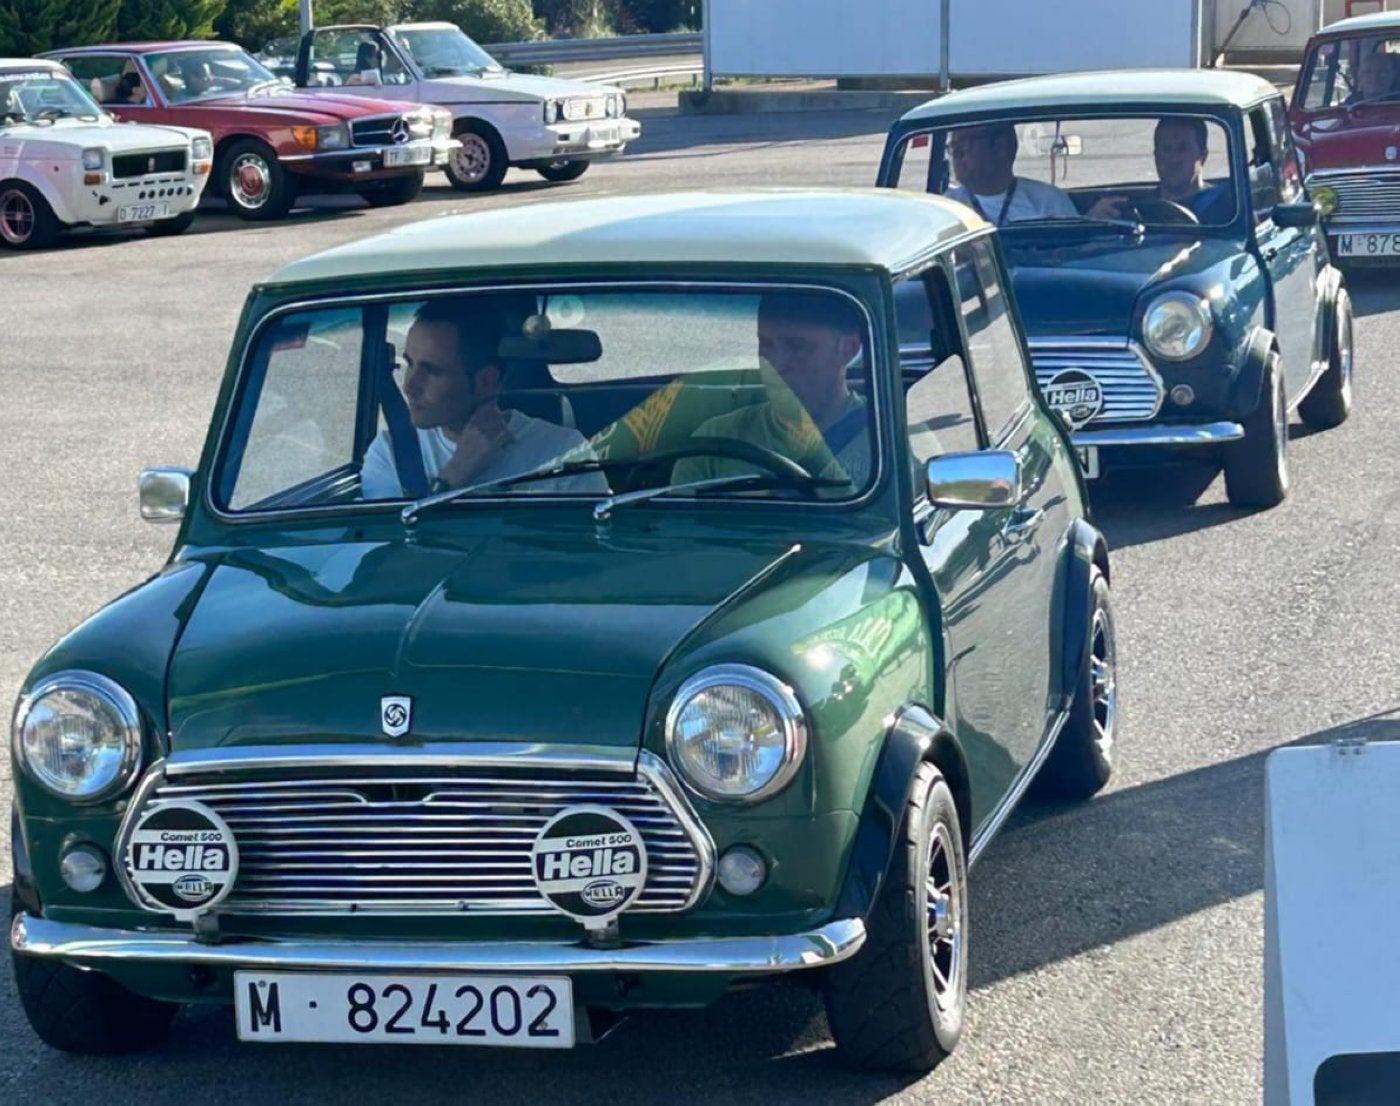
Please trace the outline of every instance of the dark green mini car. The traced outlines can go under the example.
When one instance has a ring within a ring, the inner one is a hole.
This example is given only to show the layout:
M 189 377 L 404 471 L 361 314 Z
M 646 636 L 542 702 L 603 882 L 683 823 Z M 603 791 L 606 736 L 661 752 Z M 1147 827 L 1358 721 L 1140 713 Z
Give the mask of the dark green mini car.
M 290 265 L 251 292 L 199 467 L 142 474 L 142 514 L 180 524 L 168 565 L 63 638 L 26 680 L 14 721 L 14 964 L 20 998 L 38 1036 L 60 1050 L 112 1053 L 155 1043 L 181 1003 L 232 1003 L 241 1040 L 479 1044 L 557 1049 L 597 1038 L 629 1010 L 705 1005 L 734 985 L 789 974 L 823 988 L 837 1049 L 856 1066 L 924 1071 L 951 1051 L 962 1028 L 967 979 L 967 870 L 1026 789 L 1082 800 L 1107 783 L 1115 728 L 1115 651 L 1105 543 L 1087 518 L 1083 482 L 1067 435 L 1036 392 L 994 233 L 969 210 L 936 198 L 876 191 L 703 194 L 591 200 L 432 220 Z

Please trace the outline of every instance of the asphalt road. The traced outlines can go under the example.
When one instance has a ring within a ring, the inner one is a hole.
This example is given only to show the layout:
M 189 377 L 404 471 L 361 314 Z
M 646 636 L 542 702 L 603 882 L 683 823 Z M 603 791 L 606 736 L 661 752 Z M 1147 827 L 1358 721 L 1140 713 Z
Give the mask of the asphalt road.
M 1263 783 L 1265 754 L 1280 744 L 1349 732 L 1400 735 L 1400 605 L 1392 578 L 1400 549 L 1400 494 L 1386 412 L 1400 410 L 1400 389 L 1388 352 L 1400 347 L 1400 276 L 1356 281 L 1358 412 L 1341 429 L 1316 435 L 1293 428 L 1293 493 L 1279 509 L 1250 515 L 1227 506 L 1220 480 L 1188 468 L 1146 484 L 1106 484 L 1095 500 L 1111 545 L 1120 629 L 1122 723 L 1119 772 L 1109 792 L 1081 808 L 1025 808 L 988 851 L 972 877 L 972 1008 L 964 1042 L 951 1061 L 923 1081 L 853 1076 L 835 1064 L 818 1000 L 797 988 L 735 994 L 713 1009 L 636 1018 L 600 1045 L 565 1054 L 237 1045 L 229 1013 L 204 1009 L 184 1012 L 167 1047 L 133 1059 L 75 1059 L 46 1050 L 30 1032 L 14 997 L 7 959 L 0 966 L 0 1101 L 277 1102 L 397 1100 L 830 1102 L 1245 1103 L 1260 1099 L 1262 1054 Z M 39 255 L 0 255 L 4 335 L 0 362 L 0 699 L 11 702 L 30 663 L 67 628 L 156 569 L 168 553 L 171 531 L 138 521 L 134 477 L 144 463 L 195 463 L 245 289 L 283 261 L 410 220 L 495 205 L 700 185 L 869 183 L 889 112 L 678 118 L 659 96 L 639 95 L 645 137 L 622 162 L 597 167 L 575 185 L 551 186 L 514 172 L 498 195 L 468 199 L 435 184 L 408 209 L 368 211 L 355 200 L 323 202 L 276 226 L 248 226 L 211 211 L 183 238 L 91 237 Z M 0 887 L 10 882 L 8 842 L 0 842 Z

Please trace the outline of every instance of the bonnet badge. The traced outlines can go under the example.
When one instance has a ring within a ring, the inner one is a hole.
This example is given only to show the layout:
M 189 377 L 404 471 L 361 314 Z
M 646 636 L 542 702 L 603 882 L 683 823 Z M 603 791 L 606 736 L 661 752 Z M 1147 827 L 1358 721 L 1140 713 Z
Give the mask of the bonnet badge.
M 409 731 L 411 725 L 412 707 L 412 698 L 405 696 L 382 696 L 381 701 L 381 723 L 383 731 L 388 737 L 401 737 Z

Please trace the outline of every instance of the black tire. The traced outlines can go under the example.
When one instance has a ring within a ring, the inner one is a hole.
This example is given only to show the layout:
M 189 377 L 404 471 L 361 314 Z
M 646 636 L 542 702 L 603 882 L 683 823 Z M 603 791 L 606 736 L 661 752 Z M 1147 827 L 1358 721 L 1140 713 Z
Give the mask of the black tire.
M 1339 425 L 1347 419 L 1352 406 L 1353 319 L 1350 297 L 1345 290 L 1339 290 L 1334 310 L 1334 321 L 1327 368 L 1301 402 L 1298 409 L 1300 417 L 1305 425 L 1317 430 L 1330 429 Z
M 13 954 L 13 969 L 20 1000 L 31 1027 L 46 1045 L 67 1052 L 98 1055 L 128 1053 L 153 1047 L 164 1040 L 179 1006 L 134 994 L 102 972 L 80 969 L 60 962 Z
M 508 168 L 508 155 L 502 140 L 494 128 L 482 122 L 473 120 L 462 124 L 453 135 L 463 144 L 450 154 L 444 170 L 453 188 L 466 192 L 485 192 L 499 187 Z
M 575 160 L 556 162 L 540 167 L 536 170 L 545 180 L 560 183 L 576 180 L 584 174 L 590 166 L 590 162 Z
M 1270 352 L 1259 403 L 1254 411 L 1244 420 L 1245 437 L 1227 446 L 1224 467 L 1228 500 L 1235 506 L 1265 508 L 1276 506 L 1286 497 L 1289 485 L 1287 454 L 1288 430 L 1287 405 L 1281 368 L 1277 352 Z
M 383 207 L 398 206 L 412 201 L 420 194 L 424 181 L 424 173 L 419 171 L 384 181 L 365 185 L 358 191 L 371 207 Z
M 22 181 L 10 181 L 0 186 L 0 245 L 13 249 L 33 249 L 46 247 L 54 242 L 62 226 L 47 201 L 36 189 Z
M 218 160 L 217 183 L 231 210 L 240 217 L 252 221 L 268 221 L 285 217 L 293 206 L 296 196 L 296 183 L 280 163 L 274 151 L 264 143 L 255 139 L 237 139 L 222 151 Z
M 827 972 L 825 996 L 828 1019 L 840 1060 L 858 1069 L 924 1073 L 949 1056 L 961 1035 L 966 999 L 967 882 L 963 842 L 953 794 L 934 764 L 920 765 L 903 819 L 887 879 L 868 918 L 866 942 L 858 954 Z M 943 911 L 935 915 L 929 892 L 930 879 L 947 890 Z M 931 955 L 930 926 L 940 926 L 935 955 Z M 942 987 L 932 969 L 936 960 L 947 980 Z
M 1113 770 L 1112 753 L 1117 732 L 1116 689 L 1116 650 L 1114 622 L 1108 582 L 1096 565 L 1090 568 L 1090 593 L 1089 630 L 1081 673 L 1067 721 L 1033 783 L 1033 794 L 1036 798 L 1058 801 L 1084 801 L 1098 792 L 1108 783 Z
M 153 223 L 145 228 L 147 234 L 154 237 L 171 236 L 182 234 L 194 223 L 194 212 L 187 212 L 178 216 Z

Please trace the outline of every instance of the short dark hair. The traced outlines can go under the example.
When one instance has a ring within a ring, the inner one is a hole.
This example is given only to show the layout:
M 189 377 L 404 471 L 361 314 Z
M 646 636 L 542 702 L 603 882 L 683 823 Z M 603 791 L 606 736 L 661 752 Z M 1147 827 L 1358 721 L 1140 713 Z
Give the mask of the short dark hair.
M 831 293 L 801 292 L 768 292 L 761 295 L 758 310 L 759 318 L 779 322 L 819 326 L 841 333 L 858 333 L 862 329 L 859 315 L 848 299 Z
M 1159 120 L 1156 130 L 1160 130 L 1167 127 L 1176 127 L 1190 130 L 1197 142 L 1199 148 L 1203 154 L 1208 153 L 1208 131 L 1206 121 L 1197 117 L 1173 117 L 1169 116 Z
M 535 297 L 528 295 L 469 295 L 441 297 L 427 300 L 415 311 L 414 322 L 432 325 L 449 325 L 456 331 L 459 360 L 470 375 L 491 364 L 498 364 L 501 338 L 519 333 L 524 320 L 535 311 Z

